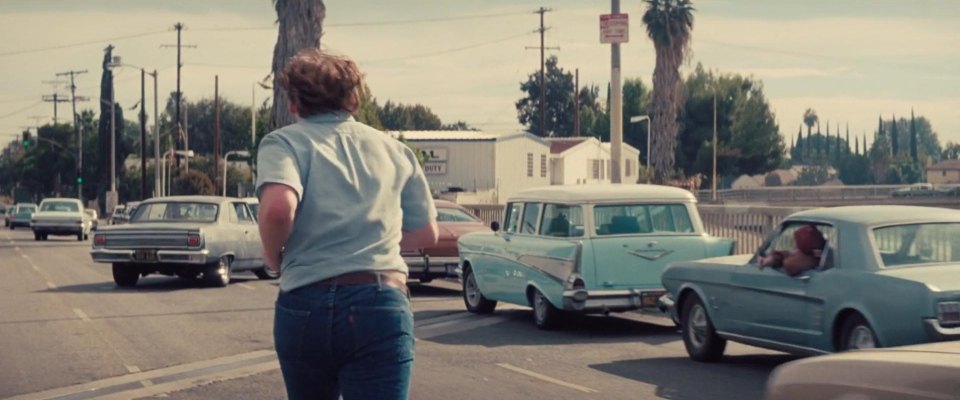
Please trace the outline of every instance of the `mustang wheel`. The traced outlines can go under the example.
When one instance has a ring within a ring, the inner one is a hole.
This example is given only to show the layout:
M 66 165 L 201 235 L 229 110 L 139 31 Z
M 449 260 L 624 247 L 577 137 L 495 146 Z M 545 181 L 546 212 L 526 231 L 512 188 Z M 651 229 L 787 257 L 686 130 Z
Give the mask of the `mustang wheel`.
M 684 344 L 690 358 L 696 361 L 707 362 L 713 362 L 718 360 L 722 357 L 726 344 L 726 340 L 718 336 L 710 320 L 706 310 L 700 298 L 693 294 L 684 301 L 681 317 L 681 325 Z
M 867 321 L 860 314 L 854 314 L 847 318 L 843 324 L 840 347 L 841 351 L 860 349 L 870 349 L 880 347 L 875 334 Z
M 225 287 L 229 284 L 231 277 L 231 262 L 230 258 L 225 256 L 220 258 L 219 262 L 208 267 L 203 274 L 203 278 L 206 283 L 211 286 Z
M 139 271 L 134 267 L 117 263 L 113 263 L 112 266 L 112 271 L 115 284 L 119 287 L 132 287 L 136 285 L 140 275 Z
M 463 295 L 464 303 L 468 311 L 480 314 L 488 314 L 493 312 L 496 306 L 497 302 L 488 299 L 483 296 L 477 284 L 475 276 L 471 268 L 465 268 L 463 280 Z
M 77 234 L 77 241 L 82 241 L 85 239 L 85 235 L 82 232 Z
M 41 239 L 41 234 L 35 232 L 34 235 L 35 241 L 40 241 Z
M 281 274 L 272 270 L 266 267 L 260 269 L 254 270 L 255 275 L 262 280 L 268 280 L 277 279 Z
M 533 313 L 534 321 L 538 328 L 543 329 L 553 329 L 559 326 L 564 316 L 563 312 L 552 305 L 548 299 L 538 290 L 534 289 L 533 297 L 532 301 L 533 305 Z

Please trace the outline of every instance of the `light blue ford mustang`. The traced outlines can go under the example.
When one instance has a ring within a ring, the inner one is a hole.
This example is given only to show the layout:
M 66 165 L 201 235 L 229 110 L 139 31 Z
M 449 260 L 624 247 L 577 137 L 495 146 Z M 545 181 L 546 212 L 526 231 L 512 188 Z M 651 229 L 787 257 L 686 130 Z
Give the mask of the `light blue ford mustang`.
M 685 346 L 690 357 L 699 361 L 716 361 L 722 357 L 727 340 L 798 354 L 819 354 L 858 348 L 889 347 L 935 341 L 960 339 L 960 210 L 904 206 L 855 206 L 817 209 L 793 214 L 770 236 L 755 254 L 673 263 L 662 274 L 663 285 L 669 293 L 660 300 L 681 326 Z M 794 247 L 794 230 L 813 224 L 825 237 L 827 243 L 816 267 L 792 277 L 775 268 L 758 268 L 758 259 L 772 251 L 789 250 Z
M 575 185 L 528 189 L 517 194 L 506 204 L 503 231 L 495 221 L 492 232 L 473 232 L 460 237 L 458 244 L 460 259 L 460 272 L 466 309 L 476 313 L 491 313 L 498 301 L 534 307 L 534 322 L 541 328 L 554 328 L 566 313 L 608 313 L 656 307 L 656 301 L 664 292 L 659 280 L 663 269 L 670 262 L 732 254 L 734 243 L 731 239 L 711 237 L 705 233 L 691 192 L 676 188 L 650 185 Z

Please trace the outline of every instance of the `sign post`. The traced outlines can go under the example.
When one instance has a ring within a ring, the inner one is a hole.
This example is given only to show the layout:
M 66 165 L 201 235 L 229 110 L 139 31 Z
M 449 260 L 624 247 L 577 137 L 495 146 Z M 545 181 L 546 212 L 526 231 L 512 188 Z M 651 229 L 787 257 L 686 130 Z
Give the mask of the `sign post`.
M 626 43 L 629 39 L 629 33 L 628 14 L 620 14 L 620 0 L 611 0 L 611 14 L 600 15 L 600 43 L 611 45 L 611 109 L 610 113 L 611 139 L 611 169 L 610 174 L 611 182 L 617 184 L 622 183 L 622 142 L 623 138 L 622 129 L 622 103 L 620 43 Z

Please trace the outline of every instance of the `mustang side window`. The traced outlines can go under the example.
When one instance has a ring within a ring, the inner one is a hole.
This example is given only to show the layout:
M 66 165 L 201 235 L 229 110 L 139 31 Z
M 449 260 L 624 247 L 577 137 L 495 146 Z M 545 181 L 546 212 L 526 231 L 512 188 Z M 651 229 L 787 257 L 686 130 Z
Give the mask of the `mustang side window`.
M 519 226 L 519 220 L 521 215 L 522 203 L 509 203 L 506 211 L 504 232 L 509 233 L 517 233 Z
M 522 217 L 520 232 L 526 234 L 536 234 L 537 219 L 539 215 L 540 204 L 536 203 L 526 203 L 523 213 L 523 219 Z

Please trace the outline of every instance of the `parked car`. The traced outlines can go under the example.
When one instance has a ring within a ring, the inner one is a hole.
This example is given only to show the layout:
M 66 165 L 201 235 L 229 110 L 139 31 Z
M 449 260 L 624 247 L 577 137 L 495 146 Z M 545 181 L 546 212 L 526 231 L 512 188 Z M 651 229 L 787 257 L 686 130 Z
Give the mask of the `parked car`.
M 660 283 L 661 272 L 668 263 L 731 254 L 734 248 L 733 240 L 708 236 L 699 217 L 694 196 L 688 191 L 673 187 L 631 184 L 627 185 L 586 185 L 554 186 L 521 191 L 506 203 L 503 231 L 497 222 L 491 223 L 493 232 L 469 233 L 458 239 L 464 302 L 468 310 L 475 313 L 491 313 L 499 301 L 532 307 L 535 325 L 545 329 L 556 327 L 567 313 L 604 313 L 653 308 L 664 290 Z
M 891 197 L 932 197 L 938 195 L 939 191 L 935 190 L 932 184 L 928 183 L 916 183 L 904 188 L 897 189 L 891 192 Z
M 960 397 L 956 380 L 960 375 L 960 342 L 954 341 L 883 349 L 867 350 L 802 359 L 778 366 L 772 373 L 767 383 L 766 400 L 815 399 L 931 400 L 938 399 L 955 399 Z
M 5 227 L 9 227 L 9 214 L 12 209 L 13 206 L 9 206 L 5 204 L 1 203 L 0 204 L 0 215 L 4 216 Z
M 898 346 L 943 340 L 960 339 L 960 248 L 957 243 L 960 232 L 960 210 L 910 206 L 852 206 L 809 210 L 790 215 L 753 255 L 743 255 L 672 264 L 663 273 L 663 283 L 670 294 L 661 300 L 681 326 L 686 351 L 693 360 L 716 361 L 722 357 L 727 340 L 798 354 L 819 354 L 855 349 Z M 826 243 L 815 269 L 789 276 L 779 269 L 758 267 L 758 260 L 771 252 L 794 249 L 794 231 L 811 224 L 824 235 Z
M 121 204 L 116 206 L 110 216 L 108 220 L 108 225 L 116 225 L 120 224 L 125 223 L 127 219 L 126 210 L 126 206 Z
M 259 199 L 256 197 L 247 197 L 242 199 L 247 205 L 255 220 L 258 220 L 259 206 Z
M 17 226 L 30 228 L 33 214 L 37 211 L 37 205 L 28 203 L 21 203 L 12 208 L 9 217 L 8 225 L 10 230 L 14 230 Z
M 49 235 L 76 235 L 78 241 L 86 240 L 90 232 L 91 223 L 83 212 L 83 207 L 80 199 L 66 198 L 49 198 L 41 201 L 38 211 L 33 214 L 31 221 L 31 227 L 34 233 L 35 240 L 47 240 Z
M 96 231 L 98 227 L 99 223 L 99 216 L 97 210 L 88 208 L 83 211 L 88 218 L 91 224 L 91 230 Z
M 207 284 L 214 286 L 227 286 L 233 272 L 248 270 L 254 272 L 260 279 L 274 279 L 277 275 L 266 268 L 262 261 L 262 247 L 256 222 L 246 203 L 238 199 L 212 196 L 174 196 L 147 200 L 142 203 L 129 223 L 101 228 L 94 236 L 91 256 L 95 262 L 112 264 L 113 279 L 118 287 L 134 287 L 140 277 L 156 273 L 188 279 L 202 278 Z
M 437 219 L 439 230 L 439 239 L 436 245 L 426 248 L 402 248 L 401 253 L 409 269 L 410 278 L 418 279 L 422 283 L 426 283 L 438 278 L 458 278 L 457 270 L 460 261 L 457 242 L 460 236 L 470 232 L 489 231 L 489 227 L 469 211 L 455 203 L 443 200 L 433 200 L 438 213 Z

